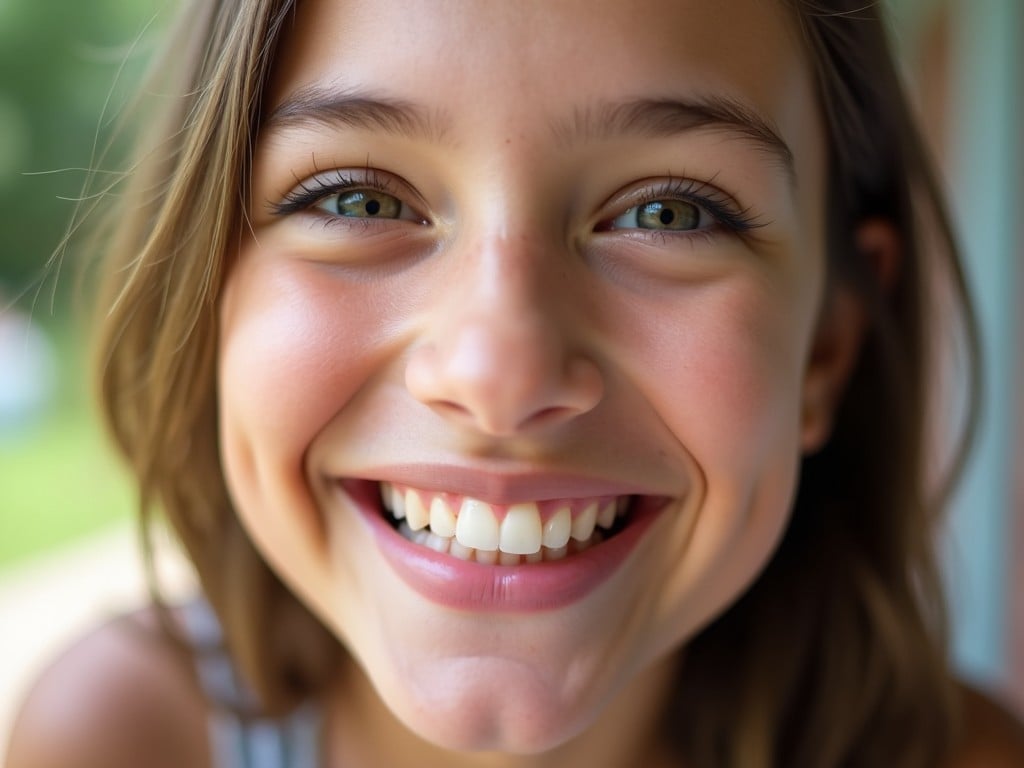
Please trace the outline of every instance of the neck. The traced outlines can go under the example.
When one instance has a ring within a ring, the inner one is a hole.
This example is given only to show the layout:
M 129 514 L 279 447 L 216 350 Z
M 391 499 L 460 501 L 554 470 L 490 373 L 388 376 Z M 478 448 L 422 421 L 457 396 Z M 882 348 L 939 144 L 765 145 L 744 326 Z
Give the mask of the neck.
M 677 658 L 671 657 L 646 670 L 613 698 L 594 722 L 580 734 L 554 749 L 540 754 L 521 755 L 490 752 L 463 753 L 446 750 L 422 739 L 398 721 L 377 695 L 369 681 L 355 663 L 348 663 L 327 703 L 325 744 L 328 766 L 341 765 L 353 768 L 371 768 L 381 765 L 424 768 L 620 768 L 624 765 L 642 765 L 654 768 L 678 768 L 678 760 L 671 757 L 662 740 L 660 730 L 662 711 L 670 695 L 678 665 Z

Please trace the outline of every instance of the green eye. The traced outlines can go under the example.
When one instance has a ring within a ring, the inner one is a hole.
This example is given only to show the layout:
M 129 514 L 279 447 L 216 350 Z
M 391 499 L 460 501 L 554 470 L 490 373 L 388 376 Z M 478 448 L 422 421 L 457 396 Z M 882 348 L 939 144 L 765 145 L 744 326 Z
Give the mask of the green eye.
M 701 222 L 701 210 L 694 204 L 679 200 L 666 199 L 668 200 L 655 200 L 628 210 L 613 222 L 615 226 L 634 228 L 671 231 L 684 231 L 697 229 Z
M 605 205 L 618 213 L 614 217 L 599 221 L 595 226 L 595 232 L 610 232 L 619 231 L 641 239 L 652 235 L 664 239 L 675 237 L 684 240 L 694 235 L 715 235 L 740 234 L 763 224 L 730 194 L 708 183 L 686 178 L 678 179 L 643 179 L 626 188 Z
M 403 203 L 397 198 L 389 194 L 379 191 L 367 189 L 357 189 L 338 193 L 325 199 L 320 203 L 319 207 L 334 215 L 352 218 L 398 219 L 403 217 Z

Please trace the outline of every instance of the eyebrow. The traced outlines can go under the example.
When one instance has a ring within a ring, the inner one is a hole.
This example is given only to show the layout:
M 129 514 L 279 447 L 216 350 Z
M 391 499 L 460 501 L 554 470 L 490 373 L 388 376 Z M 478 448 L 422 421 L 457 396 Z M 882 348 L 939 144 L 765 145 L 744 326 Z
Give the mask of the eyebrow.
M 770 121 L 742 102 L 725 96 L 708 95 L 690 99 L 640 99 L 623 102 L 602 102 L 574 110 L 571 119 L 553 126 L 557 138 L 560 142 L 607 140 L 626 135 L 642 135 L 665 138 L 699 130 L 715 131 L 749 143 L 772 159 L 785 173 L 791 185 L 795 186 L 797 177 L 793 152 Z
M 716 131 L 750 144 L 773 160 L 785 173 L 791 185 L 795 187 L 797 178 L 793 152 L 770 121 L 739 100 L 719 95 L 706 95 L 691 99 L 645 98 L 619 102 L 599 102 L 574 109 L 570 118 L 552 123 L 551 129 L 557 141 L 567 146 L 574 142 L 598 141 L 633 135 L 667 138 L 698 130 Z M 317 83 L 294 91 L 264 118 L 262 129 L 265 133 L 319 126 L 332 129 L 340 125 L 363 130 L 378 130 L 394 134 L 445 142 L 451 121 L 444 113 L 431 111 L 421 105 L 366 91 L 328 88 Z
M 421 106 L 402 100 L 356 90 L 331 89 L 315 84 L 297 90 L 273 109 L 263 120 L 262 131 L 274 132 L 320 126 L 332 129 L 339 125 L 366 130 L 380 130 L 388 133 L 428 138 L 437 141 L 443 141 L 448 131 L 448 120 L 440 113 L 434 113 Z

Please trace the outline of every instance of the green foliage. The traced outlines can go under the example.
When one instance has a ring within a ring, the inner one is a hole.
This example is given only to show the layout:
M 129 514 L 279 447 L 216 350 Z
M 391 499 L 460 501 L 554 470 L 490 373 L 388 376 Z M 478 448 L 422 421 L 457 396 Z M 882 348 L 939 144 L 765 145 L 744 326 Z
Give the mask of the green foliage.
M 129 487 L 112 454 L 97 436 L 98 431 L 88 408 L 81 401 L 54 409 L 45 423 L 18 444 L 0 444 L 0 494 L 0 568 L 35 553 L 68 541 L 116 520 L 123 520 L 131 514 L 132 502 Z
M 76 328 L 66 325 L 48 334 L 55 345 L 57 369 L 55 392 L 45 414 L 17 429 L 0 430 L 0 569 L 13 562 L 96 529 L 115 520 L 123 520 L 133 512 L 133 497 L 127 477 L 101 433 L 83 380 L 84 351 Z
M 0 0 L 0 285 L 9 300 L 13 294 L 33 291 L 46 263 L 63 236 L 75 205 L 67 199 L 79 196 L 86 176 L 83 169 L 93 165 L 96 136 L 107 137 L 110 121 L 137 83 L 155 38 L 153 31 L 172 10 L 167 0 Z M 60 275 L 62 291 L 72 282 L 67 275 Z
M 174 9 L 174 0 L 0 0 L 0 314 L 13 302 L 44 327 L 57 346 L 57 391 L 45 416 L 17 434 L 0 433 L 0 566 L 129 515 L 132 507 L 130 487 L 98 430 L 85 383 L 82 329 L 71 302 L 83 255 L 72 245 L 59 272 L 45 268 L 66 231 L 90 168 L 114 170 L 119 160 L 114 152 L 106 157 L 100 168 L 97 153 L 109 140 L 113 121 L 138 84 L 162 25 Z

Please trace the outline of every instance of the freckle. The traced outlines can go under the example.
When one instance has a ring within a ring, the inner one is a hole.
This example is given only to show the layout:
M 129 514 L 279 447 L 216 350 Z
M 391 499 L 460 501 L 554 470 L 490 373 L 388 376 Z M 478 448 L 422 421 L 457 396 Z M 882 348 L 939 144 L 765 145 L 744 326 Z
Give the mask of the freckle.
M 505 144 L 509 144 L 511 143 L 511 139 L 510 138 L 506 138 L 505 140 Z

